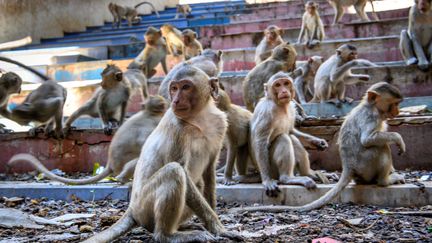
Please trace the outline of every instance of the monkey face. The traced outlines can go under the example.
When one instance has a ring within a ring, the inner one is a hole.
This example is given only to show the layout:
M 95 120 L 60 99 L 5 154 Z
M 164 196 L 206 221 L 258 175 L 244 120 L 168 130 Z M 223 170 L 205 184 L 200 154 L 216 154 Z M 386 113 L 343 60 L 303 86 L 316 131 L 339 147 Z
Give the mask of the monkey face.
M 272 89 L 273 95 L 277 104 L 288 104 L 294 97 L 293 87 L 292 82 L 290 79 L 279 79 L 274 81 L 272 85 Z
M 375 100 L 376 100 L 376 106 L 380 113 L 386 118 L 392 118 L 396 117 L 399 113 L 399 105 L 402 100 L 400 99 L 395 98 L 390 95 L 386 94 L 381 94 L 383 95 L 378 95 Z
M 123 79 L 123 74 L 122 72 L 117 66 L 113 65 L 107 65 L 107 67 L 103 70 L 102 74 L 101 72 L 102 78 L 101 87 L 104 89 L 110 89 L 116 87 L 120 81 L 121 82 Z
M 172 81 L 170 84 L 170 96 L 172 101 L 171 106 L 176 116 L 182 119 L 188 118 L 192 114 L 198 103 L 198 93 L 194 84 L 191 80 L 185 79 L 178 81 Z
M 18 75 L 12 72 L 10 72 L 3 74 L 0 78 L 0 86 L 4 88 L 7 92 L 8 94 L 19 93 L 21 92 L 21 88 L 22 80 Z
M 189 45 L 191 41 L 191 39 L 188 35 L 184 34 L 183 34 L 182 38 L 183 36 L 183 41 L 185 45 Z
M 266 30 L 265 32 L 265 36 L 268 42 L 272 42 L 276 41 L 279 35 L 277 29 L 271 28 L 273 29 Z
M 357 59 L 358 57 L 357 51 L 349 51 L 345 52 L 342 52 L 342 59 L 346 62 L 347 62 Z
M 431 3 L 432 1 L 430 0 L 418 0 L 417 3 L 417 7 L 419 11 L 423 14 L 427 13 L 427 11 L 428 13 L 430 9 L 431 11 Z
M 307 4 L 305 8 L 308 14 L 314 15 L 313 14 L 315 13 L 316 9 L 316 7 L 314 3 L 313 2 L 308 4 Z

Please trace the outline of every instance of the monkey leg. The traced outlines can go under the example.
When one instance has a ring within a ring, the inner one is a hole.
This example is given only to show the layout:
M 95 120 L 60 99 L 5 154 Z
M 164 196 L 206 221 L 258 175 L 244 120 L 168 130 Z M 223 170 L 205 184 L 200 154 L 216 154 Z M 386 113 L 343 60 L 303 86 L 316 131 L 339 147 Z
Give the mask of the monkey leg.
M 118 174 L 115 178 L 121 183 L 124 184 L 128 182 L 133 176 L 137 162 L 138 158 L 136 158 L 126 163 L 123 168 L 119 175 Z
M 340 20 L 344 14 L 344 10 L 342 6 L 337 4 L 336 3 L 334 7 L 333 5 L 333 7 L 335 11 L 335 15 L 333 23 L 333 25 L 337 24 Z
M 391 152 L 390 146 L 386 145 L 387 146 L 383 146 L 381 150 L 379 150 L 379 155 L 377 167 L 378 178 L 377 181 L 377 185 L 382 186 L 386 186 L 390 185 L 395 184 L 405 183 L 404 176 L 395 172 L 394 171 Z
M 64 127 L 64 132 L 68 133 L 70 129 L 73 122 L 82 115 L 89 114 L 93 107 L 91 106 L 94 104 L 85 104 L 77 110 L 71 115 L 69 117 L 66 121 Z
M 233 180 L 232 176 L 234 168 L 235 160 L 236 162 L 237 149 L 236 145 L 229 143 L 231 144 L 228 144 L 227 158 L 225 167 L 224 176 L 224 180 L 223 184 L 228 185 L 232 185 L 237 184 L 237 182 Z
M 7 129 L 5 125 L 0 123 L 0 134 L 6 134 L 11 133 L 14 131 L 11 129 Z
M 361 20 L 366 21 L 370 21 L 370 20 L 367 15 L 365 11 L 366 1 L 357 1 L 357 2 L 354 6 L 356 12 L 361 19 Z
M 418 60 L 415 55 L 414 51 L 413 44 L 407 30 L 402 30 L 400 36 L 400 40 L 399 47 L 401 51 L 401 53 L 406 63 L 406 65 L 414 65 L 418 63 Z

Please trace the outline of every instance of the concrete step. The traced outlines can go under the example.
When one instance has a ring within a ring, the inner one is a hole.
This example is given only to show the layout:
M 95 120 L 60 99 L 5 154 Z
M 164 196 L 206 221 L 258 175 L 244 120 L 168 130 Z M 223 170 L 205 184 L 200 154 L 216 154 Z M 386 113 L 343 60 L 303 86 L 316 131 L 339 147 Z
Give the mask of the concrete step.
M 130 189 L 126 186 L 121 186 L 117 184 L 107 184 L 109 183 L 81 186 L 70 186 L 54 183 L 26 183 L 6 182 L 0 184 L 0 196 L 5 197 L 41 198 L 43 197 L 54 200 L 63 200 L 70 201 L 74 198 L 78 198 L 84 201 L 103 200 L 130 200 Z M 432 182 L 424 182 L 426 188 L 422 189 L 413 184 L 395 185 L 387 187 L 381 187 L 366 185 L 357 185 L 351 184 L 346 187 L 339 196 L 332 201 L 334 203 L 349 203 L 373 205 L 387 207 L 418 207 L 428 205 L 432 202 Z M 303 205 L 320 197 L 335 185 L 318 185 L 318 189 L 308 190 L 300 186 L 279 186 L 282 192 L 278 198 L 270 198 L 265 195 L 265 191 L 261 184 L 239 184 L 231 186 L 217 185 L 217 200 L 229 203 L 239 202 L 252 204 L 256 203 L 260 204 Z

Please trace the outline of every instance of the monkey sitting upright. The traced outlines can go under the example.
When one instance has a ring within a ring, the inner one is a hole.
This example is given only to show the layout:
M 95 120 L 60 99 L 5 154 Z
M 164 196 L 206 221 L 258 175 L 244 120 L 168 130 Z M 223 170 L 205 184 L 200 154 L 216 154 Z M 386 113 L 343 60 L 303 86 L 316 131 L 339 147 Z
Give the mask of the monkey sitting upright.
M 352 103 L 353 99 L 345 96 L 345 85 L 351 84 L 355 84 L 359 82 L 366 82 L 370 79 L 369 75 L 357 74 L 352 74 L 350 70 L 354 67 L 359 66 L 378 66 L 373 63 L 364 59 L 357 59 L 357 47 L 348 44 L 344 44 L 337 48 L 336 53 L 333 55 L 321 65 L 316 73 L 314 81 L 314 96 L 310 103 L 327 102 L 334 103 L 338 108 L 344 102 Z
M 182 14 L 185 19 L 188 15 L 190 15 L 192 11 L 192 9 L 189 4 L 184 4 L 182 5 L 178 4 L 176 8 L 176 12 L 175 19 L 178 19 L 180 13 L 181 14 Z
M 101 86 L 96 90 L 90 100 L 77 110 L 66 120 L 65 127 L 65 131 L 68 131 L 71 127 L 72 123 L 78 118 L 83 115 L 88 115 L 92 117 L 98 117 L 101 119 L 105 135 L 111 135 L 114 129 L 119 127 L 123 122 L 125 115 L 128 101 L 130 96 L 131 88 L 130 84 L 127 80 L 123 78 L 123 73 L 117 66 L 108 64 L 106 68 L 101 72 L 102 78 Z
M 10 72 L 2 73 L 0 71 L 0 115 L 5 116 L 3 117 L 9 118 L 10 113 L 9 112 L 7 108 L 9 98 L 12 94 L 21 92 L 21 88 L 22 80 L 17 74 L 13 72 Z M 12 132 L 12 130 L 8 129 L 6 129 L 4 125 L 0 123 L 0 134 L 2 134 Z
M 158 12 L 155 8 L 154 5 L 149 2 L 142 2 L 134 6 L 133 8 L 129 7 L 122 6 L 111 2 L 108 6 L 109 10 L 111 13 L 113 17 L 113 24 L 112 22 L 113 28 L 116 24 L 118 28 L 120 28 L 122 19 L 126 19 L 128 23 L 128 26 L 131 27 L 133 22 L 134 23 L 138 23 L 141 21 L 141 17 L 138 16 L 138 13 L 137 8 L 142 5 L 145 4 L 149 5 L 157 15 L 158 19 L 160 17 Z
M 308 58 L 307 62 L 301 65 L 298 69 L 301 69 L 302 74 L 295 78 L 294 83 L 296 91 L 296 94 L 298 99 L 301 104 L 305 104 L 306 102 L 306 96 L 308 95 L 313 98 L 313 93 L 310 86 L 312 85 L 314 77 L 315 77 L 317 71 L 320 66 L 324 61 L 323 57 L 319 56 L 313 56 L 309 58 Z
M 277 46 L 283 43 L 283 40 L 281 36 L 283 32 L 278 26 L 274 25 L 269 25 L 264 31 L 264 36 L 260 43 L 257 47 L 255 53 L 255 61 L 256 65 L 257 65 L 265 60 L 269 57 L 271 56 L 272 52 L 273 49 Z
M 308 1 L 305 5 L 305 12 L 302 18 L 302 24 L 298 40 L 298 43 L 302 43 L 308 47 L 308 48 L 312 48 L 319 44 L 325 37 L 324 26 L 318 12 L 318 4 L 312 1 Z
M 195 32 L 190 29 L 186 29 L 182 31 L 182 36 L 184 45 L 183 54 L 185 58 L 185 60 L 188 60 L 193 57 L 200 55 L 203 51 L 203 49 L 201 43 L 197 40 L 197 36 L 196 32 Z
M 359 17 L 364 21 L 370 21 L 370 20 L 365 11 L 365 8 L 367 1 L 369 1 L 371 4 L 374 16 L 375 19 L 378 20 L 378 17 L 374 9 L 373 1 L 372 0 L 327 0 L 329 3 L 333 8 L 335 12 L 335 16 L 333 21 L 333 25 L 337 24 L 345 13 L 344 7 L 348 7 L 352 5 L 353 5 L 356 12 Z
M 168 75 L 168 69 L 166 64 L 167 46 L 164 39 L 163 40 L 161 31 L 155 28 L 150 26 L 147 30 L 144 36 L 146 44 L 145 47 L 135 59 L 135 61 L 144 67 L 144 73 L 148 79 L 149 79 L 156 74 L 155 68 L 160 62 L 164 72 Z
M 226 115 L 215 106 L 214 99 L 218 94 L 217 78 L 209 78 L 203 71 L 187 64 L 183 64 L 182 68 L 178 69 L 169 84 L 169 91 L 172 102 L 159 124 L 144 143 L 135 171 L 129 206 L 125 213 L 114 225 L 84 242 L 111 242 L 135 226 L 142 226 L 153 233 L 153 239 L 158 242 L 200 242 L 215 241 L 217 237 L 225 237 L 237 240 L 243 240 L 237 233 L 227 231 L 220 221 L 214 209 L 216 205 L 216 198 L 215 167 L 218 160 L 227 126 Z M 206 231 L 179 231 L 179 226 L 195 214 L 204 224 Z
M 182 37 L 182 32 L 180 31 L 176 28 L 169 24 L 164 24 L 160 29 L 163 37 L 164 37 L 166 42 L 167 48 L 170 54 L 176 56 L 182 55 L 183 53 L 184 45 Z
M 100 174 L 89 178 L 81 179 L 71 179 L 62 177 L 55 174 L 49 170 L 36 158 L 32 155 L 28 154 L 20 154 L 14 155 L 9 161 L 7 166 L 11 167 L 19 161 L 25 161 L 33 165 L 39 172 L 43 173 L 50 179 L 69 184 L 79 185 L 95 183 L 110 175 L 115 176 L 118 181 L 122 183 L 127 183 L 131 178 L 135 169 L 136 163 L 143 145 L 149 136 L 161 119 L 168 105 L 164 98 L 160 96 L 150 96 L 143 105 L 143 110 L 130 117 L 119 129 L 113 137 L 110 144 L 108 152 L 108 159 L 106 167 Z
M 404 30 L 401 31 L 400 40 L 400 49 L 403 57 L 407 65 L 413 65 L 417 64 L 420 70 L 426 71 L 432 64 L 432 0 L 415 0 L 415 4 L 411 8 L 409 14 L 408 27 L 408 31 Z
M 396 117 L 399 113 L 399 105 L 403 98 L 400 92 L 396 87 L 384 82 L 380 82 L 371 86 L 367 91 L 360 104 L 351 111 L 345 119 L 340 129 L 338 138 L 339 150 L 343 169 L 341 177 L 338 183 L 322 197 L 306 205 L 298 207 L 284 206 L 272 206 L 250 207 L 232 210 L 237 212 L 248 211 L 283 212 L 289 210 L 307 211 L 321 207 L 328 203 L 342 191 L 349 183 L 353 178 L 357 184 L 376 184 L 379 186 L 386 186 L 405 182 L 403 175 L 396 173 L 393 166 L 390 145 L 393 144 L 397 145 L 400 154 L 405 152 L 406 148 L 405 144 L 400 134 L 395 132 L 387 132 L 387 127 L 386 120 Z

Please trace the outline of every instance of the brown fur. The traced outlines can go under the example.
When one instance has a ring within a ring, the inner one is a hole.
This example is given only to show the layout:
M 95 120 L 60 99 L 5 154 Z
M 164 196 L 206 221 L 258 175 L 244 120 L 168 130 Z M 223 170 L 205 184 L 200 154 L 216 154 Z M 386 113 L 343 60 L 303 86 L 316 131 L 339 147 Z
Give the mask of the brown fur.
M 197 40 L 197 36 L 196 32 L 195 32 L 190 29 L 186 29 L 182 31 L 182 35 L 184 46 L 183 53 L 186 61 L 193 57 L 201 55 L 203 51 L 203 49 L 201 43 Z
M 306 10 L 302 18 L 302 24 L 298 40 L 298 43 L 304 43 L 308 48 L 312 48 L 320 43 L 325 37 L 324 26 L 320 17 L 318 10 L 318 4 L 312 1 L 308 1 L 305 5 Z
M 273 49 L 284 42 L 281 36 L 283 33 L 282 29 L 275 25 L 269 25 L 264 31 L 264 36 L 263 38 L 257 47 L 255 53 L 255 64 L 257 65 L 261 63 L 271 56 L 272 52 Z

